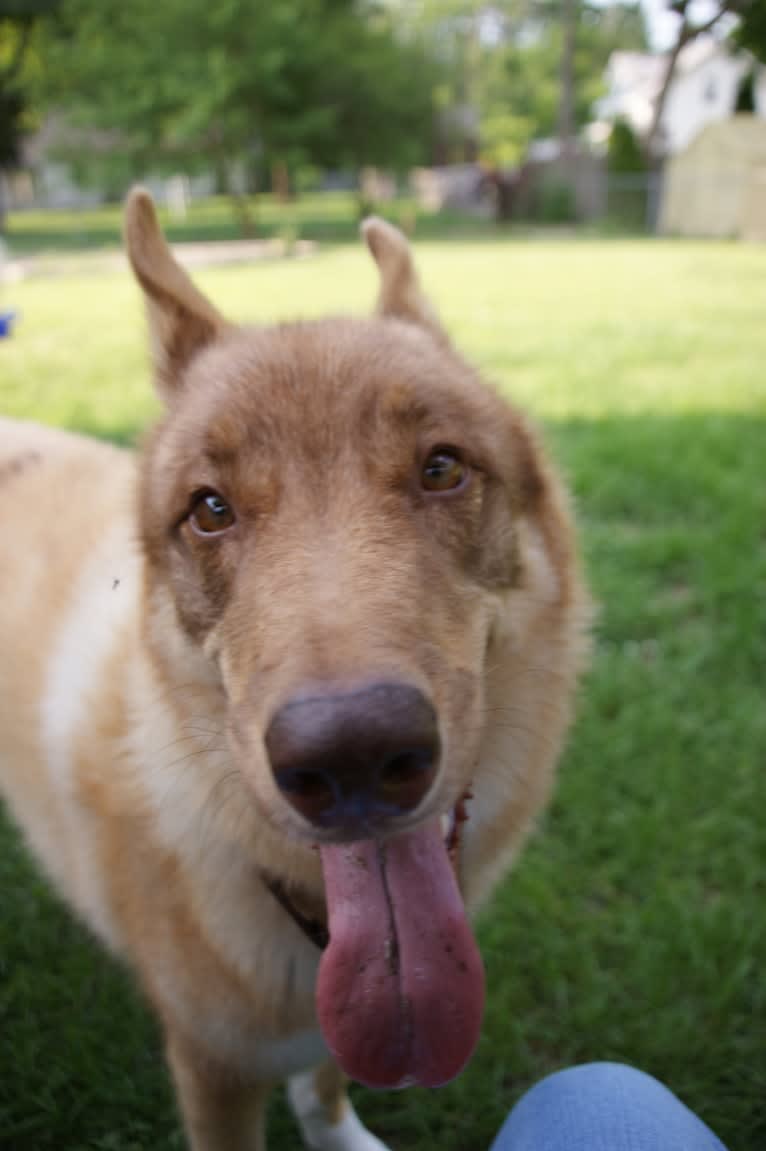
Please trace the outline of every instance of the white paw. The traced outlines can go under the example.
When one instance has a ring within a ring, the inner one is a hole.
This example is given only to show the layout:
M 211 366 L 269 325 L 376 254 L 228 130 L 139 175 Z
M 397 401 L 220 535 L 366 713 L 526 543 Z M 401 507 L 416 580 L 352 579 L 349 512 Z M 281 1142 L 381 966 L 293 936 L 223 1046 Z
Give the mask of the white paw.
M 328 1122 L 314 1090 L 312 1073 L 293 1075 L 288 1082 L 287 1092 L 289 1103 L 299 1125 L 304 1144 L 309 1151 L 390 1151 L 385 1145 L 365 1128 L 351 1104 L 347 1101 L 343 1118 L 336 1125 Z
M 340 1122 L 332 1126 L 325 1122 L 305 1124 L 298 1120 L 301 1127 L 304 1141 L 309 1151 L 388 1151 L 387 1147 L 364 1126 L 350 1103 L 347 1103 L 346 1113 Z

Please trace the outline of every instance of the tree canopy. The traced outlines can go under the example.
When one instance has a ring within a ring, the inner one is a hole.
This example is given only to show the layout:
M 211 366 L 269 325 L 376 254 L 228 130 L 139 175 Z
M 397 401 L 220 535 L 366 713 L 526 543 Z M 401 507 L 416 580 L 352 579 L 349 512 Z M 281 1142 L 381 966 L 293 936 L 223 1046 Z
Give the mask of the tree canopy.
M 0 173 L 17 166 L 21 158 L 21 146 L 24 133 L 34 120 L 29 108 L 26 86 L 23 82 L 23 72 L 36 26 L 41 17 L 48 15 L 56 8 L 58 0 L 0 0 Z M 0 231 L 4 225 L 5 209 L 0 185 Z
M 531 138 L 554 135 L 562 125 L 562 59 L 568 49 L 571 67 L 567 98 L 572 103 L 565 117 L 574 133 L 589 121 L 594 100 L 602 93 L 604 71 L 612 50 L 644 50 L 647 42 L 642 12 L 638 3 L 589 4 L 584 0 L 447 0 L 425 0 L 419 7 L 421 26 L 425 26 L 442 64 L 440 102 L 445 109 L 469 103 L 479 112 L 481 156 L 490 163 L 505 165 L 518 162 Z M 460 152 L 461 140 L 455 138 L 446 145 L 447 155 Z M 565 15 L 569 18 L 569 40 Z
M 735 37 L 738 44 L 748 50 L 761 62 L 766 62 L 766 6 L 753 0 L 749 0 L 745 5 L 741 15 L 741 19 Z
M 128 5 L 112 0 L 63 0 L 59 16 L 48 37 L 48 102 L 62 104 L 75 122 L 119 133 L 123 150 L 140 160 L 160 165 L 214 163 L 220 169 L 234 162 L 406 165 L 418 159 L 430 134 L 432 77 L 427 54 L 417 38 L 397 35 L 387 9 L 363 0 L 284 0 L 270 5 L 257 0 L 134 0 Z
M 254 174 L 311 165 L 355 169 L 367 164 L 403 169 L 414 163 L 479 158 L 492 165 L 509 166 L 521 160 L 531 139 L 559 134 L 565 142 L 589 121 L 613 50 L 646 50 L 647 36 L 639 0 L 369 0 L 130 0 L 0 0 L 0 168 L 17 163 L 22 130 L 34 121 L 29 108 L 62 111 L 69 126 L 85 130 L 72 136 L 70 154 L 80 175 L 113 176 L 115 191 L 131 176 L 153 170 L 214 170 L 224 187 L 254 186 Z M 658 105 L 654 136 L 677 55 L 690 39 L 736 13 L 740 18 L 733 39 L 766 60 L 766 7 L 758 0 L 718 0 L 701 21 L 691 0 L 663 0 L 677 16 L 679 31 Z

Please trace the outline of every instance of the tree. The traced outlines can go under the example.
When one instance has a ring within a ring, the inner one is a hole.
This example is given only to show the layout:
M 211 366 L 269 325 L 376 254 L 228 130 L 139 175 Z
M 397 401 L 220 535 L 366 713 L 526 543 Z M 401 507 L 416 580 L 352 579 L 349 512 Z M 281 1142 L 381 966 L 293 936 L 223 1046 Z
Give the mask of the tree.
M 743 113 L 752 115 L 755 111 L 755 95 L 756 73 L 755 68 L 750 68 L 743 77 L 739 85 L 736 96 L 734 112 L 738 114 Z
M 577 132 L 590 118 L 593 103 L 600 93 L 605 69 L 610 55 L 615 50 L 644 50 L 646 46 L 646 32 L 643 15 L 638 5 L 614 3 L 605 7 L 580 0 L 546 0 L 553 22 L 552 34 L 559 44 L 559 76 L 557 126 L 562 155 L 565 159 L 570 155 L 572 142 Z
M 40 19 L 55 8 L 58 0 L 0 0 L 0 231 L 3 230 L 5 217 L 2 180 L 3 173 L 17 166 L 21 157 L 21 145 L 27 118 L 28 106 L 23 84 L 23 70 L 35 28 Z
M 749 51 L 760 61 L 766 62 L 766 6 L 753 0 L 741 8 L 741 18 L 734 35 L 735 42 L 741 47 Z
M 473 141 L 459 131 L 473 120 L 469 112 L 478 114 L 481 159 L 492 166 L 518 163 L 532 137 L 556 133 L 569 140 L 589 118 L 592 104 L 601 91 L 603 73 L 610 53 L 617 48 L 643 50 L 646 46 L 646 35 L 640 3 L 594 2 L 587 0 L 422 0 L 416 5 L 407 0 L 387 0 L 398 21 L 428 37 L 439 67 L 436 102 L 441 112 L 439 152 L 444 159 L 462 160 L 471 157 Z
M 504 152 L 518 162 L 531 138 L 556 135 L 570 141 L 590 118 L 593 103 L 601 92 L 607 62 L 613 50 L 643 50 L 647 43 L 642 13 L 637 4 L 594 6 L 579 0 L 568 0 L 568 22 L 562 18 L 561 0 L 537 0 L 523 8 L 519 24 L 507 19 L 503 41 L 485 51 L 477 92 L 481 110 L 482 152 L 487 158 L 487 127 L 492 127 L 493 156 Z M 504 150 L 499 145 L 499 133 L 495 128 L 504 122 L 509 129 Z
M 372 2 L 357 0 L 284 0 L 270 5 L 259 0 L 133 0 L 128 6 L 113 0 L 64 0 L 60 19 L 48 45 L 50 68 L 49 102 L 64 106 L 75 123 L 119 133 L 120 149 L 135 168 L 213 167 L 227 190 L 244 209 L 245 201 L 238 195 L 233 168 L 331 162 L 395 164 L 405 163 L 424 147 L 430 131 L 430 81 L 427 57 L 418 41 L 398 38 L 387 13 Z
M 655 105 L 649 130 L 644 143 L 645 154 L 648 160 L 652 159 L 655 153 L 664 109 L 679 58 L 685 47 L 695 39 L 702 35 L 712 31 L 727 17 L 747 12 L 756 7 L 752 0 L 716 0 L 714 11 L 701 21 L 694 21 L 694 0 L 672 0 L 668 7 L 679 19 L 676 38 L 669 54 L 661 88 Z
M 574 72 L 579 0 L 561 0 L 562 46 L 560 60 L 560 82 L 558 108 L 558 132 L 562 158 L 568 160 L 570 155 L 575 129 L 575 79 Z

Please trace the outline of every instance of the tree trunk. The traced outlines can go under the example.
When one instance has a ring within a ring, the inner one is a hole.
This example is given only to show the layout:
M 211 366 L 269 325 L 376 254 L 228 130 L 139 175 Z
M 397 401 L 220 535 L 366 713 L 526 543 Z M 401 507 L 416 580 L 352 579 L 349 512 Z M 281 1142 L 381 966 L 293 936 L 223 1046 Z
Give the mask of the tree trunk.
M 558 131 L 562 161 L 566 168 L 572 160 L 575 131 L 575 104 L 574 61 L 578 12 L 578 0 L 562 0 L 562 49 L 560 65 L 560 86 L 558 116 Z
M 222 190 L 231 203 L 233 213 L 242 237 L 246 239 L 253 239 L 257 233 L 257 224 L 250 197 L 236 188 L 232 176 L 230 164 L 226 155 L 221 152 L 217 152 L 214 157 L 214 162 L 217 180 L 221 180 Z
M 272 192 L 280 203 L 287 203 L 291 197 L 290 176 L 287 163 L 283 160 L 277 160 L 272 164 L 271 173 Z
M 213 157 L 213 165 L 214 187 L 216 195 L 227 195 L 228 182 L 228 178 L 226 174 L 226 162 L 224 158 L 221 154 L 217 153 Z
M 257 225 L 255 213 L 248 196 L 235 191 L 229 191 L 228 194 L 236 220 L 241 234 L 244 239 L 254 239 L 257 234 Z
M 0 242 L 5 233 L 6 221 L 5 186 L 5 179 L 3 171 L 0 168 Z M 2 280 L 2 267 L 0 266 L 0 281 Z M 0 252 L 0 265 L 2 265 L 2 252 Z
M 684 13 L 678 37 L 668 58 L 668 65 L 659 94 L 656 101 L 649 130 L 644 143 L 644 152 L 647 162 L 651 165 L 654 160 L 653 153 L 661 125 L 661 121 L 668 94 L 675 72 L 678 59 L 683 49 L 693 37 L 693 32 L 688 24 Z
M 692 40 L 710 31 L 727 12 L 737 11 L 738 5 L 735 0 L 720 0 L 720 6 L 717 12 L 702 24 L 695 26 L 689 23 L 687 12 L 690 0 L 680 0 L 674 7 L 681 19 L 677 38 L 668 58 L 668 65 L 654 109 L 649 131 L 644 142 L 644 157 L 651 166 L 656 158 L 653 154 L 661 126 L 662 117 L 680 54 Z

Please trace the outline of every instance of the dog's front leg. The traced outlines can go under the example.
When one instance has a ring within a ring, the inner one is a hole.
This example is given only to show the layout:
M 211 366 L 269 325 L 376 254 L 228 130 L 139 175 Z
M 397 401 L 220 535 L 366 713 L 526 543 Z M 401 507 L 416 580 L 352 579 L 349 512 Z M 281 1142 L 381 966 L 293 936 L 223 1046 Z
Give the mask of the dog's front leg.
M 387 1151 L 387 1147 L 364 1127 L 348 1098 L 346 1089 L 347 1079 L 333 1060 L 313 1070 L 291 1076 L 288 1082 L 287 1092 L 290 1105 L 300 1128 L 304 1143 L 308 1151 Z
M 167 1055 L 176 1088 L 177 1097 L 191 1151 L 266 1151 L 265 1128 L 266 1105 L 271 1086 L 266 1084 L 243 1083 L 198 1055 L 176 1037 L 170 1036 L 167 1042 Z

